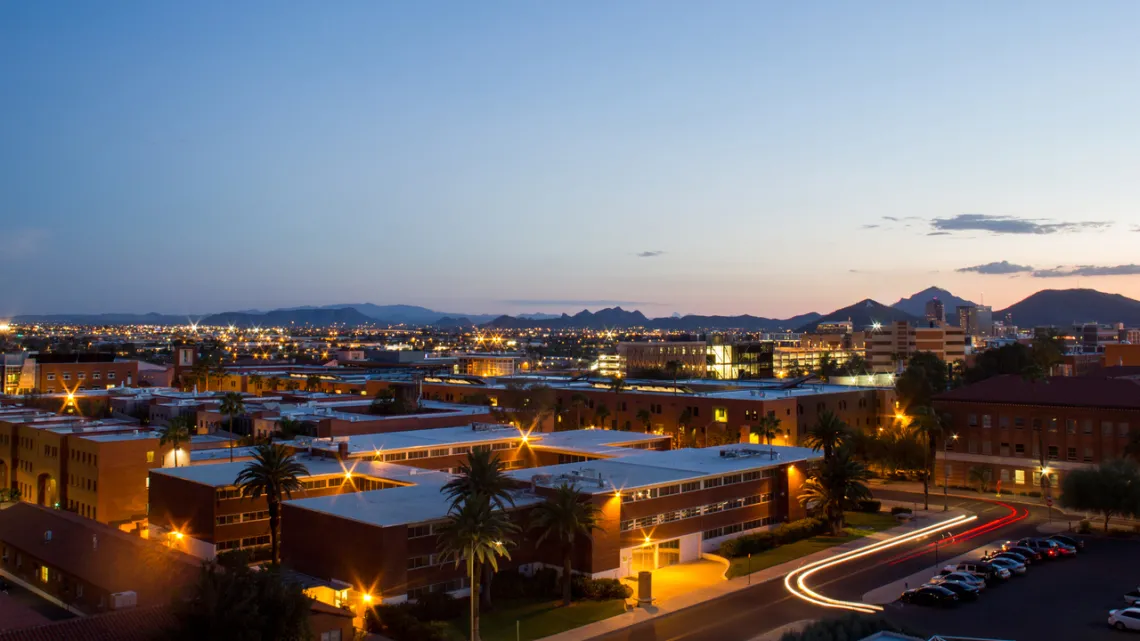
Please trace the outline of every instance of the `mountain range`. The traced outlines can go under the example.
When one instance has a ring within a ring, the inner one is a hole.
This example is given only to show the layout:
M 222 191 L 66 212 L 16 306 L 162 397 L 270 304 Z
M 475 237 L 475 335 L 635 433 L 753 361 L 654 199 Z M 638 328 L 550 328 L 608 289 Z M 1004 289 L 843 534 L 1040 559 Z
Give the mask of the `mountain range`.
M 943 289 L 931 287 L 888 306 L 868 298 L 826 314 L 812 312 L 782 319 L 743 315 L 729 316 L 677 315 L 650 319 L 638 310 L 628 311 L 618 307 L 560 315 L 537 313 L 512 316 L 502 315 L 449 313 L 411 305 L 379 305 L 367 303 L 286 308 L 268 311 L 248 310 L 208 315 L 198 322 L 205 325 L 275 326 L 294 325 L 401 325 L 452 328 L 483 326 L 494 329 L 553 328 L 607 329 L 633 327 L 676 331 L 718 329 L 740 329 L 749 331 L 814 330 L 819 323 L 850 320 L 857 329 L 877 322 L 904 321 L 917 322 L 924 318 L 926 301 L 936 297 L 943 301 L 948 319 L 952 320 L 956 306 L 974 304 Z M 1005 309 L 993 312 L 995 320 L 1011 315 L 1014 324 L 1023 327 L 1050 325 L 1064 327 L 1083 322 L 1123 323 L 1129 326 L 1140 326 L 1140 301 L 1089 289 L 1042 290 Z M 188 324 L 190 317 L 166 314 L 109 314 L 58 314 L 17 316 L 11 319 L 14 323 L 67 323 L 93 325 L 135 324 L 169 325 Z

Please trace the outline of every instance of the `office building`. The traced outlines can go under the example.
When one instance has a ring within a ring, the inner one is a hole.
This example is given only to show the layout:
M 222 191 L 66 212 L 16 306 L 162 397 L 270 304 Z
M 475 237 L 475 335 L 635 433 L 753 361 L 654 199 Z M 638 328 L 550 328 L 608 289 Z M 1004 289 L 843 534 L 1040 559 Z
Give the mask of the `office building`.
M 931 327 L 913 327 L 903 320 L 885 324 L 876 332 L 872 333 L 868 343 L 867 358 L 871 370 L 876 373 L 902 372 L 911 356 L 918 352 L 930 352 L 949 364 L 965 360 L 965 334 L 961 328 L 943 324 Z
M 992 308 L 984 305 L 957 306 L 958 325 L 967 336 L 987 337 L 993 334 L 993 323 Z
M 670 369 L 675 363 L 678 379 L 703 378 L 706 374 L 708 363 L 708 351 L 706 341 L 665 341 L 661 342 L 619 342 L 616 351 L 623 361 L 625 368 L 624 377 L 637 377 L 648 372 L 666 372 L 671 376 L 674 372 Z
M 943 323 L 945 322 L 945 308 L 943 302 L 937 298 L 933 298 L 925 304 L 925 318 L 928 322 Z

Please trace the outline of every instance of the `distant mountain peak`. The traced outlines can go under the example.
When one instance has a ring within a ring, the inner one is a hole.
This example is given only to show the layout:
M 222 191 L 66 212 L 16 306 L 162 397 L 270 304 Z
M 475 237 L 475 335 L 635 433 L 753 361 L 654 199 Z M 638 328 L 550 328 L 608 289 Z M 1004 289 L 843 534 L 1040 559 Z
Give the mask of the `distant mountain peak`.
M 925 304 L 934 298 L 943 303 L 944 309 L 947 316 L 951 316 L 956 308 L 960 306 L 975 306 L 973 302 L 959 297 L 944 289 L 936 286 L 932 286 L 900 300 L 891 306 L 918 318 L 925 318 Z

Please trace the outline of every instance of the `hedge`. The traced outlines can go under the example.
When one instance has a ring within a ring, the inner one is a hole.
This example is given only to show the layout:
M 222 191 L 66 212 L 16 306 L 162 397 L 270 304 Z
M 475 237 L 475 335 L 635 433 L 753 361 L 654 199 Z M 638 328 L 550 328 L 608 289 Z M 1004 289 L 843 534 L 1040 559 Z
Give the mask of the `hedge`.
M 860 512 L 869 513 L 876 513 L 880 512 L 882 506 L 881 501 L 868 499 L 858 501 L 857 508 Z
M 821 533 L 826 529 L 825 522 L 815 518 L 806 518 L 781 525 L 769 531 L 763 531 L 744 535 L 721 543 L 719 549 L 719 555 L 729 558 L 755 554 L 769 550 L 779 546 L 812 537 Z
M 890 509 L 890 513 L 893 515 L 904 514 L 912 514 L 913 512 L 912 508 L 905 507 L 901 506 L 895 506 Z
M 492 584 L 493 595 L 497 598 L 561 598 L 561 570 L 544 566 L 529 577 L 514 570 L 508 570 L 495 574 Z M 626 599 L 633 594 L 632 588 L 616 579 L 594 579 L 584 575 L 573 575 L 571 581 L 572 598 L 576 599 L 597 600 Z

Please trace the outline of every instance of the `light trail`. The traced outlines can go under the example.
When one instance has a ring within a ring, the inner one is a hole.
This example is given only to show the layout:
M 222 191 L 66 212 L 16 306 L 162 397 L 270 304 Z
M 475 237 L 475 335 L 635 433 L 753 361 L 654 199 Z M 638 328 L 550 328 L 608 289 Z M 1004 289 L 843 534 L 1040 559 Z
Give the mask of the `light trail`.
M 946 541 L 932 542 L 915 551 L 896 557 L 888 561 L 888 565 L 895 565 L 921 556 L 934 549 L 938 545 L 946 545 L 971 540 L 981 535 L 1020 521 L 1028 517 L 1029 513 L 1028 508 L 1022 513 L 1018 513 L 1018 509 L 1008 504 L 997 501 L 987 501 L 1011 510 L 1006 515 L 952 536 Z
M 901 535 L 832 557 L 807 564 L 787 574 L 784 581 L 786 589 L 795 596 L 810 603 L 823 607 L 848 610 L 867 614 L 884 610 L 879 606 L 870 604 L 832 599 L 811 590 L 806 584 L 806 579 L 816 572 L 924 537 L 932 533 L 964 524 L 976 520 L 978 516 L 959 516 Z

